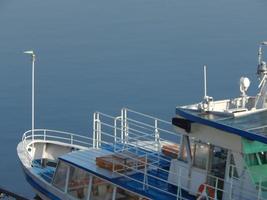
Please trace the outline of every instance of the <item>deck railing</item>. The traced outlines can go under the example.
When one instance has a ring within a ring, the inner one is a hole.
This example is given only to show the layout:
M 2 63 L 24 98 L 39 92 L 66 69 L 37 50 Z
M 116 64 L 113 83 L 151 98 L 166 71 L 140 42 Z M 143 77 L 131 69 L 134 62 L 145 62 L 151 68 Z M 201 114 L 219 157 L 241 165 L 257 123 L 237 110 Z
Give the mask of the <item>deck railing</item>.
M 26 159 L 31 163 L 33 161 L 32 148 L 36 142 L 55 142 L 63 144 L 66 144 L 73 147 L 74 148 L 83 149 L 87 149 L 91 147 L 93 147 L 93 139 L 89 137 L 69 132 L 55 130 L 45 129 L 35 129 L 34 131 L 30 130 L 27 131 L 23 134 L 22 139 L 22 144 L 24 149 L 26 149 L 25 154 Z
M 167 169 L 161 167 L 160 163 L 164 162 L 168 165 L 170 165 L 171 160 L 162 156 L 162 146 L 165 144 L 175 144 L 180 146 L 181 136 L 173 131 L 173 127 L 171 123 L 148 115 L 125 108 L 121 110 L 121 115 L 117 117 L 110 116 L 100 112 L 96 112 L 94 115 L 94 127 L 93 132 L 94 148 L 101 148 L 101 144 L 110 144 L 115 153 L 125 156 L 135 162 L 141 162 L 145 166 L 141 169 L 131 166 L 121 164 L 128 170 L 125 171 L 131 171 L 130 175 L 119 170 L 115 170 L 114 173 L 115 173 L 137 183 L 142 184 L 142 188 L 151 188 L 170 195 L 178 199 L 181 198 L 181 190 L 191 191 L 189 184 L 183 184 L 195 181 L 181 172 L 188 169 L 187 167 L 180 166 L 177 172 L 171 172 Z M 253 184 L 248 184 L 253 187 L 246 188 L 244 185 L 244 175 L 251 175 L 250 172 L 245 169 L 240 169 L 243 173 L 238 177 L 234 177 L 234 170 L 239 169 L 233 165 L 229 165 L 229 171 L 233 174 L 227 174 L 225 179 L 217 177 L 207 172 L 207 179 L 214 184 L 207 185 L 214 190 L 216 194 L 220 192 L 229 199 L 235 199 L 243 195 L 245 197 L 261 200 L 267 199 L 267 198 L 263 196 L 262 191 L 267 191 L 267 188 L 261 184 L 265 181 L 263 179 L 257 186 Z M 177 177 L 177 184 L 178 188 L 177 193 L 172 193 L 164 189 L 153 186 L 148 180 L 153 179 L 167 185 L 172 185 L 172 183 L 167 180 L 148 173 L 150 169 L 156 169 L 171 176 Z M 132 173 L 139 173 L 143 174 L 143 181 L 136 179 L 131 176 Z M 125 152 L 135 153 L 138 156 L 143 158 L 146 162 L 138 160 L 135 156 L 131 156 Z M 219 182 L 223 183 L 228 188 L 219 187 Z M 216 195 L 215 197 L 209 197 L 212 199 L 217 199 Z M 237 188 L 239 193 L 237 194 Z M 247 180 L 252 181 L 252 179 Z
M 123 171 L 113 169 L 113 173 L 134 182 L 144 190 L 150 188 L 164 194 L 169 195 L 177 199 L 182 199 L 182 190 L 190 191 L 190 182 L 195 181 L 190 177 L 182 172 L 188 170 L 189 164 L 187 167 L 179 166 L 179 170 L 172 172 L 163 166 L 171 166 L 171 159 L 162 154 L 162 146 L 168 144 L 173 144 L 179 146 L 181 141 L 182 136 L 174 132 L 173 127 L 171 123 L 148 115 L 125 108 L 121 110 L 120 116 L 116 117 L 99 112 L 94 113 L 93 130 L 93 138 L 88 137 L 68 132 L 45 129 L 40 129 L 30 130 L 24 133 L 22 139 L 24 148 L 30 148 L 37 141 L 50 142 L 57 142 L 67 144 L 74 147 L 87 149 L 92 148 L 98 149 L 103 148 L 107 148 L 114 153 L 125 157 L 135 163 L 140 164 L 131 166 L 123 163 L 119 163 L 126 169 Z M 224 179 L 215 176 L 207 172 L 207 179 L 214 183 L 207 186 L 211 188 L 217 193 L 221 192 L 230 199 L 235 199 L 239 196 L 234 192 L 240 189 L 244 197 L 253 197 L 253 199 L 263 200 L 267 198 L 263 196 L 263 192 L 267 190 L 263 185 L 264 179 L 259 184 L 256 188 L 242 188 L 243 180 L 246 173 L 245 169 L 237 170 L 244 172 L 238 177 L 234 177 L 234 171 L 237 167 L 230 164 L 229 169 L 230 174 Z M 168 180 L 168 177 L 177 177 L 177 183 L 175 186 L 178 192 L 172 192 L 167 189 L 174 184 Z M 29 151 L 25 151 L 30 163 L 33 157 Z M 153 185 L 152 180 L 166 186 L 158 187 Z M 152 171 L 167 175 L 164 177 L 151 173 Z M 132 174 L 141 174 L 142 179 L 135 178 Z M 218 182 L 222 182 L 226 188 L 220 188 Z M 174 151 L 169 153 L 175 154 L 178 152 Z M 95 162 L 93 159 L 87 162 Z M 209 199 L 217 199 L 216 196 Z

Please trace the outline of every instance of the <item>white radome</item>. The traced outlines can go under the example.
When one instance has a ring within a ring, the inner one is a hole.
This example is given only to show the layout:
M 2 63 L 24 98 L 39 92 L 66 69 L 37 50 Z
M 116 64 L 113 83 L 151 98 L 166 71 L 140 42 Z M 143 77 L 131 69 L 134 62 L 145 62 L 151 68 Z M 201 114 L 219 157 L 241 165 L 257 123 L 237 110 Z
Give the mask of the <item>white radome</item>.
M 250 81 L 249 78 L 245 77 L 241 77 L 240 79 L 240 83 L 241 87 L 245 90 L 243 91 L 247 91 L 247 89 L 248 89 L 250 85 Z

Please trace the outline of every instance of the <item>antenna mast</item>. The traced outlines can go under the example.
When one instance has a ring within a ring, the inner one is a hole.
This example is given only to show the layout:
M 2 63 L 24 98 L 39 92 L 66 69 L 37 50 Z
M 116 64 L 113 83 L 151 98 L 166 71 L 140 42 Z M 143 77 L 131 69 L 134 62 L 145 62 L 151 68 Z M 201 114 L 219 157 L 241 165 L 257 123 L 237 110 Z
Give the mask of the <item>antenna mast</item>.
M 208 96 L 207 93 L 207 67 L 205 64 L 203 67 L 204 83 L 204 95 L 202 103 L 200 104 L 200 108 L 204 111 L 210 111 L 214 108 L 213 107 L 211 103 L 213 100 L 213 98 Z
M 206 70 L 207 66 L 205 64 L 203 67 L 204 72 L 203 70 L 204 74 L 204 99 L 208 98 L 207 97 L 207 76 L 206 72 L 207 74 Z

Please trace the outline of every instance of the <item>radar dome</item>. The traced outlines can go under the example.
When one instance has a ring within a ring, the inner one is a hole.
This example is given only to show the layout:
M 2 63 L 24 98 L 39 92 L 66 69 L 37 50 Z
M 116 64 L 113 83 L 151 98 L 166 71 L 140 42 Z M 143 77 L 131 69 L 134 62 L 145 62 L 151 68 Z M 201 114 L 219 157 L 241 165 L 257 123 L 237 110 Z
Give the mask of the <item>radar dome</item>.
M 249 78 L 245 77 L 241 77 L 240 80 L 240 88 L 241 92 L 244 92 L 248 90 L 246 89 L 248 89 L 250 85 L 250 81 Z

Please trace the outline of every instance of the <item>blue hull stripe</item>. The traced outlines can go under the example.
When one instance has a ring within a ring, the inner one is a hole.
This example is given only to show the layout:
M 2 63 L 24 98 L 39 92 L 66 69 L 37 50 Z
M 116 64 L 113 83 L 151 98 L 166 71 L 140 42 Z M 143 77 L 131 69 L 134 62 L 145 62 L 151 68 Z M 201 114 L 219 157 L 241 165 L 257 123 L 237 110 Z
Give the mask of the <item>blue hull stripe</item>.
M 25 175 L 26 179 L 30 185 L 38 191 L 42 193 L 45 196 L 53 200 L 62 200 L 56 196 L 41 186 L 35 181 L 25 172 Z

